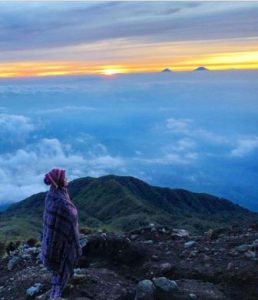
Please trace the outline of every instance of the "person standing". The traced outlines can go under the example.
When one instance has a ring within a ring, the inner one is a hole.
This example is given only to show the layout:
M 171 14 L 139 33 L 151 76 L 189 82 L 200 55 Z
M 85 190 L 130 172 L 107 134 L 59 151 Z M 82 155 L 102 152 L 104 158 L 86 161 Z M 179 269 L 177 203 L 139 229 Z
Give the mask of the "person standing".
M 46 174 L 44 180 L 45 184 L 50 185 L 50 189 L 46 194 L 44 211 L 43 216 L 43 226 L 41 246 L 41 259 L 43 264 L 48 270 L 52 272 L 51 285 L 50 300 L 62 299 L 62 293 L 67 282 L 74 274 L 74 269 L 78 263 L 79 259 L 82 254 L 82 248 L 79 241 L 79 235 L 78 212 L 76 207 L 70 198 L 67 188 L 67 181 L 65 175 L 65 170 L 59 169 L 53 169 L 48 173 Z

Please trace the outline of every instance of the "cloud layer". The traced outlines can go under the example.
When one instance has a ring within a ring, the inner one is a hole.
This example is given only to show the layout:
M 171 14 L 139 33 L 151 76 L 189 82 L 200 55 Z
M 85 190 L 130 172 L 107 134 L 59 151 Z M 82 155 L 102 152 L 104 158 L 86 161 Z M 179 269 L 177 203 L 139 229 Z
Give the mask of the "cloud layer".
M 258 147 L 257 72 L 230 72 L 185 73 L 133 75 L 114 76 L 110 78 L 82 77 L 3 81 L 0 90 L 0 105 L 3 109 L 0 118 L 1 143 L 0 152 L 0 202 L 18 201 L 34 193 L 45 190 L 42 180 L 45 173 L 54 167 L 66 168 L 69 179 L 87 176 L 100 176 L 106 174 L 130 175 L 135 176 L 155 185 L 186 188 L 198 192 L 206 192 L 231 199 L 253 209 L 257 209 L 257 161 Z
M 101 153 L 89 153 L 91 152 L 82 153 L 75 151 L 71 145 L 62 143 L 56 138 L 51 139 L 43 138 L 35 144 L 28 145 L 24 148 L 11 153 L 7 153 L 0 156 L 0 179 L 1 183 L 0 194 L 0 202 L 16 201 L 38 192 L 46 189 L 43 183 L 44 174 L 53 168 L 57 167 L 66 169 L 70 180 L 87 175 L 90 176 L 99 176 L 121 170 L 124 171 L 124 162 L 122 158 L 118 157 L 114 157 L 108 154 L 104 146 L 101 147 Z

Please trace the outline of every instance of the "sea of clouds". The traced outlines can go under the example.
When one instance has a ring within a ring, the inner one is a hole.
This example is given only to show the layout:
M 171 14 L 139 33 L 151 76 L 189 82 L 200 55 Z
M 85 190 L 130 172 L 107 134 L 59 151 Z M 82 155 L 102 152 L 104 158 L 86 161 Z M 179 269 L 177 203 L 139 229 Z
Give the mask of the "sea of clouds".
M 46 190 L 43 181 L 44 174 L 54 167 L 66 168 L 68 180 L 86 176 L 96 177 L 107 174 L 128 175 L 138 177 L 154 185 L 188 189 L 197 192 L 205 192 L 229 199 L 244 206 L 258 211 L 258 188 L 257 184 L 258 166 L 258 71 L 237 71 L 188 72 L 118 75 L 111 76 L 59 77 L 30 79 L 0 80 L 0 204 L 19 201 L 35 193 Z

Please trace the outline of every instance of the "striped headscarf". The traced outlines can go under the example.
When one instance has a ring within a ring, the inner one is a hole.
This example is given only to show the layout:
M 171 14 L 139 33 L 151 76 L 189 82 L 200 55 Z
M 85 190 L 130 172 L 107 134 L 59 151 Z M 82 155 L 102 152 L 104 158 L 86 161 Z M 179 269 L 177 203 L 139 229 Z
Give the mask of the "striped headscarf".
M 60 187 L 64 187 L 66 183 L 65 180 L 65 170 L 61 169 L 53 169 L 48 173 L 46 174 L 44 179 L 44 183 L 48 185 L 51 185 L 51 188 L 55 190 L 59 188 Z

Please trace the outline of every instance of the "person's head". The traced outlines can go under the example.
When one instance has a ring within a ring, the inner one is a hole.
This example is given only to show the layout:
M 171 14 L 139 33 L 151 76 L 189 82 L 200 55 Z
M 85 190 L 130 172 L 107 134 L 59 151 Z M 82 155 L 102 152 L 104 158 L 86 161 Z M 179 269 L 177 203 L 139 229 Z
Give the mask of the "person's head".
M 45 175 L 44 179 L 44 183 L 51 186 L 52 189 L 56 190 L 59 188 L 66 187 L 68 183 L 65 175 L 65 170 L 61 169 L 53 169 Z

